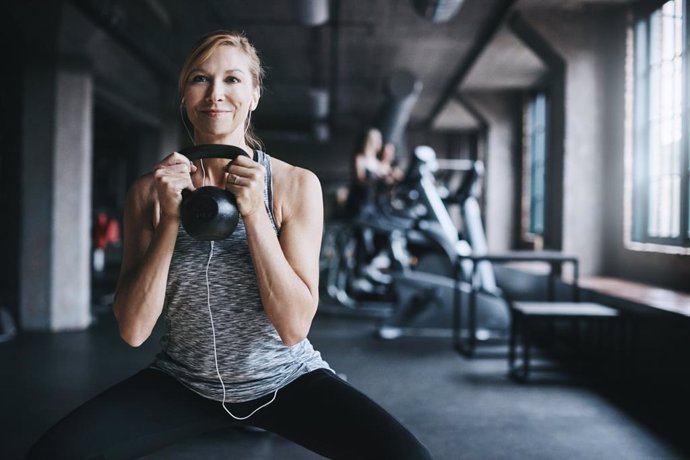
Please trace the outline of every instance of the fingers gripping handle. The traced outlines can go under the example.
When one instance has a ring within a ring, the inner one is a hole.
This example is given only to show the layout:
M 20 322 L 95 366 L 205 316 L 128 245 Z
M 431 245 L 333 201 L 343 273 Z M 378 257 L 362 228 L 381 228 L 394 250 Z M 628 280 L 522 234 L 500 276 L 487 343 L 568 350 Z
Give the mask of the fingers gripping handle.
M 239 147 L 230 145 L 220 144 L 201 144 L 184 148 L 179 151 L 179 153 L 187 157 L 190 161 L 209 158 L 223 158 L 233 160 L 239 156 L 242 155 L 249 157 L 246 151 Z

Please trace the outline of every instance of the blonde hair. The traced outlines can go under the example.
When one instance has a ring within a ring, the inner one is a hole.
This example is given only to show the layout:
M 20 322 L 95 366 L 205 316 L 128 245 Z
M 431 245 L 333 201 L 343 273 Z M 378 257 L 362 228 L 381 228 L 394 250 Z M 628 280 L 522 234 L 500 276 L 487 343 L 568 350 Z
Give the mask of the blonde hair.
M 259 89 L 259 96 L 263 91 L 263 80 L 265 72 L 263 68 L 257 51 L 242 32 L 220 30 L 208 34 L 199 39 L 187 55 L 180 72 L 178 82 L 178 92 L 183 97 L 188 78 L 194 66 L 204 62 L 216 51 L 219 46 L 234 46 L 243 51 L 249 59 L 249 68 L 252 79 L 253 86 Z M 253 131 L 251 124 L 251 111 L 247 115 L 245 130 L 245 141 L 248 146 L 257 149 L 263 149 L 262 142 Z

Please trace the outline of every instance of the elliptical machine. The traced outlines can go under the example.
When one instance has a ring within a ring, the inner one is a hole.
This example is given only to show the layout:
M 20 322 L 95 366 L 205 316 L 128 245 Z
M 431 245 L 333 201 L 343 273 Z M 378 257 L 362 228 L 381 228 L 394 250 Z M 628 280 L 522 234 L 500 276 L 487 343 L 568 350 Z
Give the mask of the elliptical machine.
M 413 227 L 417 218 L 417 209 L 391 206 L 389 191 L 379 189 L 372 199 L 360 208 L 359 213 L 351 223 L 339 225 L 325 236 L 322 251 L 325 260 L 323 264 L 326 290 L 326 295 L 337 303 L 341 308 L 340 312 L 365 317 L 387 317 L 394 313 L 395 296 L 392 273 L 401 270 L 409 263 L 407 256 L 395 250 L 396 242 L 400 232 Z
M 484 173 L 482 163 L 468 160 L 438 160 L 433 149 L 427 146 L 419 146 L 413 151 L 403 180 L 392 189 L 376 195 L 351 225 L 345 225 L 329 237 L 323 252 L 328 258 L 325 266 L 326 294 L 339 305 L 339 312 L 379 318 L 377 333 L 381 338 L 391 339 L 405 335 L 450 335 L 455 276 L 459 276 L 466 291 L 472 271 L 472 261 L 464 260 L 460 274 L 455 271 L 458 256 L 486 252 L 486 242 L 478 202 L 479 182 Z M 499 331 L 507 327 L 507 314 L 501 305 L 483 309 L 478 321 L 480 335 L 487 336 L 490 330 Z M 483 262 L 478 271 L 483 292 L 498 292 L 491 264 Z M 459 186 L 440 183 L 436 177 L 452 175 L 460 176 Z M 449 208 L 458 207 L 461 232 L 453 221 Z
M 472 261 L 464 260 L 458 265 L 456 260 L 463 255 L 487 253 L 487 244 L 481 217 L 478 197 L 480 188 L 478 183 L 483 175 L 483 166 L 481 162 L 451 160 L 451 164 L 442 164 L 444 160 L 437 160 L 434 150 L 427 146 L 417 146 L 406 179 L 407 184 L 417 184 L 412 190 L 418 204 L 427 211 L 407 229 L 399 231 L 397 241 L 398 257 L 415 262 L 400 267 L 393 275 L 393 286 L 396 301 L 395 312 L 380 322 L 377 332 L 381 338 L 392 339 L 407 335 L 451 337 L 452 333 L 452 311 L 456 276 L 461 279 L 459 296 L 468 295 L 472 273 Z M 492 295 L 484 299 L 477 321 L 477 336 L 480 340 L 506 336 L 509 322 L 508 313 L 500 299 L 500 290 L 497 286 L 492 266 L 487 262 L 481 262 L 477 271 L 481 290 Z M 451 170 L 464 174 L 458 188 L 453 192 L 437 184 L 435 173 Z M 459 208 L 459 229 L 454 222 L 448 209 L 454 206 Z

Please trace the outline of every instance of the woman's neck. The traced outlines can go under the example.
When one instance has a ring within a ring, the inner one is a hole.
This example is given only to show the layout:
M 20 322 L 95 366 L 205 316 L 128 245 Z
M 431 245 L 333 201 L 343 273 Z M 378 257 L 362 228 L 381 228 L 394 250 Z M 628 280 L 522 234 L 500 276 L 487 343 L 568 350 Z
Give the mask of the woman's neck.
M 211 136 L 196 132 L 195 134 L 194 141 L 195 145 L 212 144 L 220 144 L 236 146 L 242 149 L 254 160 L 254 150 L 246 144 L 244 136 L 231 135 L 217 136 Z

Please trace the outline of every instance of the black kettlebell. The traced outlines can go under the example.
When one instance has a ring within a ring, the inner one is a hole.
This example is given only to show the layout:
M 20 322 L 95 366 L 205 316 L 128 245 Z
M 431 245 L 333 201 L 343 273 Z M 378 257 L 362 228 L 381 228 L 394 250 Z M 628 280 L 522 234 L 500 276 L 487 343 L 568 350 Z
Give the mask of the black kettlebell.
M 182 226 L 191 237 L 201 241 L 213 241 L 225 239 L 233 233 L 238 223 L 240 217 L 236 202 L 235 196 L 227 190 L 213 186 L 204 186 L 192 191 L 186 189 L 182 192 L 181 215 Z M 242 149 L 235 146 L 219 144 L 201 144 L 182 149 L 178 151 L 192 161 L 209 158 L 223 158 L 232 160 L 241 155 L 250 156 Z

